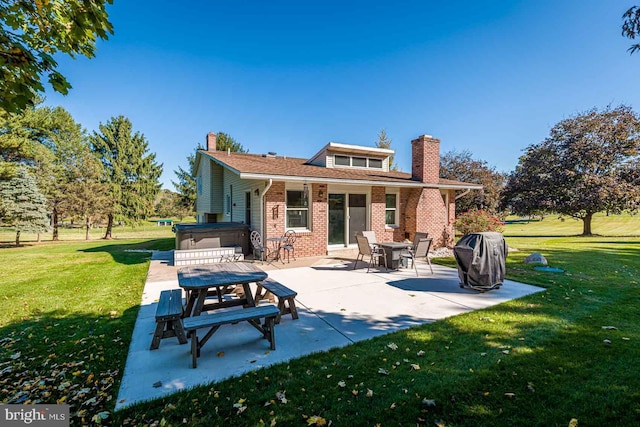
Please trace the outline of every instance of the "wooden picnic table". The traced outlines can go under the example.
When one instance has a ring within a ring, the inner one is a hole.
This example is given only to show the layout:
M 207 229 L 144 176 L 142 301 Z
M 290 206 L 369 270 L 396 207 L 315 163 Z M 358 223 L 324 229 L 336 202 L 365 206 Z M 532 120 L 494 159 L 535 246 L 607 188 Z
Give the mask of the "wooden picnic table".
M 255 307 L 256 303 L 251 290 L 250 283 L 260 282 L 267 278 L 267 273 L 250 263 L 235 262 L 204 265 L 190 266 L 178 270 L 178 278 L 179 286 L 185 290 L 187 295 L 187 306 L 185 310 L 185 317 L 197 316 L 206 311 L 235 306 Z M 236 291 L 236 286 L 242 286 L 243 292 L 236 292 L 237 298 L 224 298 L 224 295 Z M 217 297 L 215 302 L 206 302 L 208 296 Z

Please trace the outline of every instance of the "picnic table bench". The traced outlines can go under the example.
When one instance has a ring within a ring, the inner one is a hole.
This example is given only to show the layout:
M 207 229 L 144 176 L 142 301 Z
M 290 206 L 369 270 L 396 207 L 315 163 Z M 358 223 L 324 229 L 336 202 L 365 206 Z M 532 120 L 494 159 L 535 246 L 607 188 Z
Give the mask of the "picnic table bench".
M 172 290 L 163 290 L 160 295 L 155 317 L 156 322 L 156 326 L 151 345 L 149 350 L 154 350 L 159 347 L 161 339 L 176 336 L 180 344 L 185 344 L 187 340 L 181 319 L 183 315 L 182 297 L 182 293 L 181 289 L 174 289 Z
M 278 298 L 278 308 L 280 312 L 275 323 L 279 323 L 282 315 L 291 314 L 293 319 L 298 319 L 297 309 L 295 303 L 295 297 L 297 296 L 297 292 L 290 289 L 278 282 L 270 278 L 267 278 L 257 284 L 256 297 L 256 301 L 267 298 L 267 292 Z M 273 302 L 272 297 L 269 301 Z
M 263 306 L 246 308 L 221 312 L 216 312 L 211 314 L 188 317 L 183 320 L 184 329 L 188 334 L 191 340 L 192 367 L 197 368 L 197 359 L 200 355 L 200 350 L 217 330 L 221 325 L 235 323 L 242 321 L 247 321 L 262 333 L 264 338 L 269 340 L 271 350 L 275 350 L 275 321 L 280 312 L 278 308 L 273 305 L 265 305 Z M 210 328 L 208 332 L 200 339 L 197 336 L 197 329 Z M 260 318 L 265 318 L 264 324 L 260 325 Z

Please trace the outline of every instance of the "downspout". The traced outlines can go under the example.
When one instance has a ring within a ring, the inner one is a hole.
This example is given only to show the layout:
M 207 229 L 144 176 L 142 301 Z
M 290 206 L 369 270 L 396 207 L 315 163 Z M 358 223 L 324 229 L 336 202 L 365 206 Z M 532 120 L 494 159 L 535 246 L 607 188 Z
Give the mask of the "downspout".
M 272 179 L 269 179 L 267 184 L 263 191 L 259 194 L 260 200 L 260 214 L 261 234 L 264 242 L 266 238 L 266 221 L 264 209 L 264 197 L 272 185 L 273 181 Z

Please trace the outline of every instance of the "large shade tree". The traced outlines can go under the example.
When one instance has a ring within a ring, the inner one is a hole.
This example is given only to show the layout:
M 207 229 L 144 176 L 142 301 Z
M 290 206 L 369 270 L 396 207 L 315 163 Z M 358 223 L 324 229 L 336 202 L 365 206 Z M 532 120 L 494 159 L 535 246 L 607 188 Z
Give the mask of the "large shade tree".
M 91 148 L 97 155 L 104 167 L 104 178 L 109 187 L 110 208 L 107 214 L 107 228 L 104 238 L 109 240 L 112 236 L 112 231 L 114 220 L 122 221 L 126 223 L 137 223 L 153 214 L 155 198 L 161 187 L 159 180 L 162 170 L 162 165 L 155 162 L 155 153 L 148 153 L 148 143 L 144 135 L 138 132 L 134 133 L 131 121 L 123 116 L 112 117 L 106 124 L 100 124 L 99 128 L 100 132 L 94 132 L 90 137 Z
M 583 221 L 583 235 L 592 235 L 591 221 L 596 212 L 620 213 L 625 210 L 636 210 L 640 199 L 639 159 L 640 141 L 640 117 L 629 107 L 623 105 L 615 108 L 608 107 L 601 111 L 594 109 L 561 121 L 552 128 L 549 136 L 543 142 L 529 146 L 519 161 L 515 171 L 510 175 L 503 194 L 502 204 L 518 214 L 526 215 L 544 212 L 553 212 L 569 216 Z
M 73 57 L 80 55 L 90 58 L 95 55 L 97 38 L 106 39 L 113 31 L 106 9 L 106 4 L 111 4 L 113 0 L 51 0 L 45 1 L 23 0 L 0 0 L 0 118 L 10 113 L 18 113 L 30 105 L 34 105 L 37 95 L 45 90 L 43 81 L 45 77 L 55 91 L 66 94 L 71 86 L 64 76 L 57 69 L 58 64 L 53 56 L 62 53 Z
M 483 191 L 473 191 L 456 200 L 456 214 L 476 209 L 486 210 L 494 214 L 498 212 L 501 192 L 506 180 L 506 176 L 498 172 L 484 160 L 474 159 L 470 151 L 466 150 L 461 152 L 450 151 L 441 155 L 440 162 L 440 175 L 442 178 L 480 184 L 483 185 Z
M 623 22 L 622 31 L 622 35 L 633 40 L 640 36 L 640 6 L 631 6 L 623 15 Z M 634 53 L 640 50 L 640 43 L 633 43 L 628 49 L 630 53 Z

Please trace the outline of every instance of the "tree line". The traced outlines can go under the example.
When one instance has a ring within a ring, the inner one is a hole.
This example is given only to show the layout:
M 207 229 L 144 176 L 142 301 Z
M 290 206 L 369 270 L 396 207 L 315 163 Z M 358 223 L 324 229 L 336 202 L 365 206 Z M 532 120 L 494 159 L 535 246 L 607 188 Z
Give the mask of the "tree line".
M 115 222 L 136 223 L 148 217 L 154 211 L 154 201 L 161 187 L 159 180 L 163 166 L 156 162 L 154 153 L 149 152 L 147 139 L 139 132 L 134 131 L 131 121 L 123 116 L 112 117 L 95 131 L 87 133 L 63 107 L 34 106 L 28 107 L 20 113 L 9 113 L 0 128 L 0 218 L 4 224 L 16 228 L 16 244 L 20 244 L 20 232 L 45 232 L 51 227 L 53 240 L 59 240 L 59 224 L 64 218 L 84 223 L 86 238 L 93 224 L 100 221 L 106 222 L 105 238 L 110 239 Z

